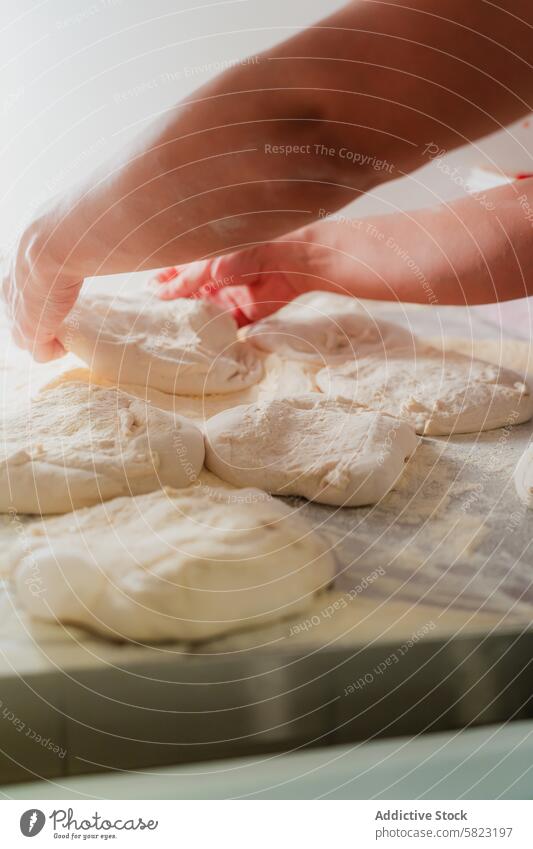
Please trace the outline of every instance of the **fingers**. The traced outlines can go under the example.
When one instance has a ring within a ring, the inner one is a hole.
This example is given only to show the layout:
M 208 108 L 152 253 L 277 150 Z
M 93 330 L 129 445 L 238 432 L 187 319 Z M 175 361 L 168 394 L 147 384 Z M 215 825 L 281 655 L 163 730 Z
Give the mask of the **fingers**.
M 250 304 L 251 298 L 250 289 L 246 286 L 231 286 L 226 288 L 222 288 L 212 294 L 210 299 L 225 311 L 229 312 L 239 327 L 249 324 L 250 320 L 247 314 L 247 308 Z
M 178 275 L 178 267 L 174 266 L 167 269 L 163 271 L 158 273 L 155 277 L 151 279 L 150 283 L 159 283 L 161 284 L 170 282 L 173 279 Z
M 195 262 L 165 270 L 150 281 L 150 287 L 161 300 L 170 300 L 182 297 L 190 297 L 201 294 L 200 290 L 209 285 L 211 279 L 214 260 Z
M 75 302 L 81 287 L 81 283 L 75 284 L 55 281 L 54 285 L 50 288 L 47 282 L 27 278 L 22 289 L 17 288 L 15 284 L 11 286 L 9 297 L 9 309 L 12 325 L 12 337 L 17 346 L 29 352 L 36 361 L 42 363 L 64 356 L 66 350 L 56 336 L 63 319 L 67 316 Z
M 57 359 L 65 355 L 66 352 L 61 342 L 51 334 L 41 334 L 37 337 L 32 333 L 32 327 L 24 329 L 24 323 L 17 322 L 13 324 L 11 334 L 15 345 L 23 350 L 27 350 L 36 362 L 42 363 Z
M 236 275 L 229 268 L 235 268 L 234 259 L 237 255 L 233 254 L 207 261 L 169 268 L 155 276 L 148 284 L 156 296 L 162 300 L 171 300 L 182 297 L 198 297 L 211 300 L 223 309 L 231 314 L 239 327 L 251 323 L 247 313 L 252 301 L 250 289 L 247 285 L 235 285 Z
M 153 279 L 151 288 L 160 299 L 167 300 L 182 297 L 198 297 L 212 300 L 231 315 L 240 327 L 266 317 L 294 298 L 298 291 L 291 285 L 291 277 L 278 269 L 281 257 L 286 265 L 287 246 L 269 243 L 205 261 L 192 263 L 165 270 Z
M 28 334 L 23 332 L 18 324 L 14 324 L 11 331 L 12 338 L 16 346 L 29 352 L 34 360 L 39 363 L 43 363 L 63 357 L 66 352 L 61 342 L 55 338 L 51 337 L 45 341 L 41 340 L 33 339 Z
M 30 349 L 30 352 L 34 360 L 38 363 L 45 363 L 65 356 L 66 352 L 62 344 L 57 339 L 53 339 L 51 342 L 45 343 L 41 343 L 35 342 Z
M 181 297 L 201 297 L 206 298 L 213 297 L 215 293 L 223 289 L 236 286 L 241 284 L 252 285 L 255 277 L 260 269 L 260 253 L 259 248 L 254 248 L 223 255 L 210 260 L 200 261 L 174 267 L 161 272 L 150 281 L 150 287 L 158 297 L 165 301 Z
M 229 286 L 214 293 L 211 299 L 226 311 L 230 313 L 240 327 L 253 323 L 270 315 L 275 312 L 291 300 L 295 295 L 286 287 L 281 288 L 275 281 L 264 286 L 260 284 L 251 286 L 243 285 Z

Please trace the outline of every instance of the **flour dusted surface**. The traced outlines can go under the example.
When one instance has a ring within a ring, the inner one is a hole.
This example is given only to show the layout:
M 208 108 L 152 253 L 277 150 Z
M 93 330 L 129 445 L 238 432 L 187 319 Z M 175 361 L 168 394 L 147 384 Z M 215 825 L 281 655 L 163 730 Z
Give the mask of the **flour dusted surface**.
M 63 384 L 37 395 L 29 405 L 6 411 L 1 423 L 0 460 L 0 511 L 44 514 L 65 512 L 122 495 L 146 493 L 165 485 L 185 487 L 195 480 L 203 464 L 204 452 L 202 434 L 192 423 L 181 417 L 152 407 L 120 390 L 75 382 Z

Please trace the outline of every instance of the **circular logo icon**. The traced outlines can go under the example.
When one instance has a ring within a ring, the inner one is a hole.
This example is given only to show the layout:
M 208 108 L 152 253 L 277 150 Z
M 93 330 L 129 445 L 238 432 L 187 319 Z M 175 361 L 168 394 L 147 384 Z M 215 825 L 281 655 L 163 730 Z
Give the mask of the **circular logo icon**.
M 45 824 L 46 818 L 44 813 L 38 809 L 29 809 L 23 813 L 20 819 L 20 829 L 23 835 L 27 837 L 33 837 L 40 833 Z

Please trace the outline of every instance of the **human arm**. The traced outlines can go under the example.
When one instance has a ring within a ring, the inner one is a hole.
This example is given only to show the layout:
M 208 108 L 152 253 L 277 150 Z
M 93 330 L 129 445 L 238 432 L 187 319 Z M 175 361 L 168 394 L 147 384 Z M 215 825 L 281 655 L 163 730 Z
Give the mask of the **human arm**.
M 339 214 L 300 229 L 273 242 L 260 243 L 242 251 L 183 266 L 175 273 L 165 273 L 155 289 L 162 299 L 197 295 L 211 297 L 232 311 L 241 325 L 258 320 L 305 291 L 321 289 L 361 298 L 447 305 L 476 305 L 511 300 L 533 295 L 533 178 L 428 209 L 355 219 Z
M 332 212 L 383 180 L 398 176 L 421 165 L 428 142 L 450 149 L 487 133 L 530 111 L 533 88 L 533 11 L 529 0 L 501 0 L 500 4 L 474 0 L 392 0 L 382 3 L 360 0 L 257 57 L 258 61 L 232 67 L 150 126 L 128 149 L 53 204 L 23 232 L 3 284 L 20 341 L 42 360 L 58 351 L 55 331 L 76 300 L 83 277 L 162 266 L 226 252 L 255 240 L 275 238 L 317 218 L 320 207 Z M 272 152 L 279 148 L 302 151 L 288 155 Z M 358 155 L 357 165 L 340 150 Z

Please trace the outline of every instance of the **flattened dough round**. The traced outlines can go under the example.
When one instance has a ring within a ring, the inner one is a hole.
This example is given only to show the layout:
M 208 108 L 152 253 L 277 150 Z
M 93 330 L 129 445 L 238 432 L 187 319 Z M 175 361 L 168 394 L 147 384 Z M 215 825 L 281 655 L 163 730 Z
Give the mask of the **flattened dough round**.
M 256 383 L 262 377 L 262 365 L 252 346 L 237 340 L 237 325 L 229 313 L 224 313 L 216 304 L 198 299 L 179 299 L 163 302 L 152 296 L 140 295 L 109 297 L 95 294 L 82 296 L 65 321 L 58 335 L 65 348 L 80 357 L 94 373 L 117 383 L 147 386 L 168 393 L 180 395 L 204 395 L 236 392 Z
M 386 357 L 371 355 L 343 365 L 324 368 L 317 374 L 317 385 L 327 395 L 345 398 L 374 410 L 381 410 L 410 423 L 418 433 L 428 435 L 445 435 L 483 431 L 529 420 L 533 414 L 533 397 L 519 375 L 512 371 L 450 351 L 446 352 L 427 346 L 420 346 L 416 354 L 410 349 L 399 349 L 388 352 Z
M 180 490 L 163 490 L 132 499 L 122 498 L 29 527 L 26 548 L 18 546 L 10 552 L 10 569 L 22 606 L 34 617 L 82 626 L 111 639 L 149 641 L 181 640 L 196 641 L 281 619 L 308 607 L 317 592 L 328 587 L 334 576 L 334 564 L 325 544 L 300 517 L 283 504 L 256 490 L 224 490 L 201 486 Z
M 297 495 L 328 505 L 353 506 L 375 503 L 391 489 L 417 445 L 417 439 L 411 427 L 390 416 L 362 409 L 350 403 L 311 394 L 232 408 L 211 418 L 205 426 L 207 468 L 224 480 L 236 486 L 256 486 L 278 495 Z
M 533 443 L 527 447 L 517 465 L 514 474 L 514 481 L 517 494 L 527 507 L 533 508 Z
M 396 347 L 409 345 L 411 334 L 403 328 L 388 322 L 374 319 L 366 313 L 354 298 L 328 292 L 310 292 L 298 297 L 272 315 L 254 324 L 246 330 L 246 338 L 261 350 L 275 353 L 287 359 L 302 360 L 321 366 L 335 362 L 340 362 L 371 353 L 379 353 Z
M 15 511 L 34 514 L 64 513 L 122 495 L 146 493 L 165 485 L 185 487 L 196 480 L 204 459 L 203 436 L 188 419 L 155 408 L 117 389 L 79 383 L 64 383 L 37 396 L 27 408 L 13 410 L 2 420 L 0 450 L 0 512 Z

